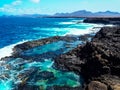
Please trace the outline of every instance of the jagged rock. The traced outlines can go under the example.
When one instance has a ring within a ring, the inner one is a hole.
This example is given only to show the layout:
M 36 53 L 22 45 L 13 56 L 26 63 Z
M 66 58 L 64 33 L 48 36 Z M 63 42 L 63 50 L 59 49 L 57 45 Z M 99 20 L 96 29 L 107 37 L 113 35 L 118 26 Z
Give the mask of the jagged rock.
M 105 83 L 110 89 L 108 90 L 116 90 L 112 88 L 116 88 L 119 89 L 119 87 L 120 81 L 119 83 L 120 77 L 120 27 L 118 26 L 114 27 L 105 27 L 100 30 L 95 36 L 92 40 L 91 42 L 87 42 L 85 45 L 81 46 L 79 46 L 73 50 L 63 55 L 62 55 L 55 60 L 56 63 L 58 67 L 59 68 L 67 70 L 70 70 L 78 73 L 83 76 L 86 83 L 87 83 L 94 80 L 99 81 Z M 114 79 L 114 75 L 118 78 L 116 79 L 115 77 Z M 112 84 L 115 83 L 117 84 Z M 115 86 L 116 85 L 118 86 Z
M 57 67 L 63 70 L 66 70 L 73 71 L 83 76 L 86 83 L 88 83 L 91 82 L 90 84 L 88 86 L 88 90 L 92 90 L 90 89 L 92 88 L 96 88 L 96 83 L 100 88 L 96 89 L 99 90 L 101 87 L 102 89 L 100 90 L 107 90 L 106 88 L 107 86 L 109 90 L 119 90 L 120 82 L 120 27 L 104 27 L 98 32 L 92 40 L 91 42 L 87 42 L 85 45 L 79 46 L 73 50 L 72 50 L 69 52 L 61 55 L 55 59 L 55 63 Z M 27 42 L 24 43 L 16 46 L 13 48 L 14 52 L 12 57 L 19 57 L 19 54 L 24 51 L 35 47 L 40 46 L 53 42 L 61 40 L 69 42 L 69 41 L 73 41 L 78 38 L 74 37 L 76 38 L 70 36 L 60 37 L 57 36 L 55 37 L 45 39 Z M 18 87 L 19 89 L 17 90 L 32 90 L 36 89 L 36 90 L 40 87 L 29 86 L 25 85 L 27 83 L 23 83 L 23 85 Z M 79 88 L 74 88 L 64 87 L 54 86 L 56 87 L 51 87 L 51 90 L 59 90 L 57 89 L 64 90 L 82 90 L 78 87 Z M 50 73 L 49 72 L 47 77 L 46 73 L 40 74 L 40 77 L 47 78 L 49 78 L 49 73 L 52 78 L 54 76 Z M 41 57 L 38 57 L 34 59 L 39 59 Z M 97 82 L 92 82 L 90 81 L 95 81 Z M 87 39 L 85 38 L 83 37 L 83 39 Z M 30 57 L 31 58 L 33 59 L 34 58 Z M 27 79 L 23 80 L 26 81 L 26 80 Z M 107 18 L 106 20 L 108 20 Z M 95 89 L 91 89 L 93 90 Z M 79 38 L 80 40 L 80 37 Z
M 39 90 L 40 88 L 38 86 L 26 85 L 21 85 L 17 86 L 14 90 Z
M 120 76 L 120 27 L 114 27 L 110 28 L 108 27 L 104 27 L 106 28 L 102 28 L 96 35 L 93 39 L 92 42 L 87 43 L 81 50 L 79 53 L 80 53 L 82 58 L 85 59 L 86 59 L 86 63 L 83 65 L 82 70 L 84 76 L 85 74 L 86 78 L 87 78 L 99 76 L 105 74 L 111 74 Z
M 119 84 L 120 86 L 120 80 L 119 76 L 111 75 L 102 75 L 102 76 L 95 78 L 94 79 L 103 83 L 107 85 L 108 86 L 108 90 L 115 90 L 117 88 L 120 88 Z M 118 90 L 119 90 L 120 89 L 118 89 Z
M 95 23 L 108 24 L 112 24 L 119 25 L 120 23 L 120 18 L 87 18 L 82 22 L 87 23 Z
M 47 90 L 83 90 L 83 88 L 81 87 L 74 87 L 62 86 L 51 86 L 53 87 L 48 87 Z
M 70 35 L 62 36 L 56 36 L 48 38 L 42 39 L 31 41 L 26 42 L 15 46 L 13 49 L 13 56 L 15 57 L 19 57 L 19 54 L 22 52 L 33 48 L 47 44 L 59 41 L 74 42 L 80 40 L 84 42 L 84 41 L 88 41 L 88 38 L 94 37 L 88 34 L 87 35 L 79 36 Z
M 91 81 L 88 85 L 87 90 L 108 90 L 107 88 L 107 84 L 106 86 L 105 84 L 98 81 Z
M 118 85 L 114 85 L 113 90 L 120 90 L 120 84 L 116 84 Z
M 44 72 L 39 72 L 36 76 L 36 80 L 41 80 L 41 79 L 45 80 L 50 78 L 54 78 L 54 74 L 52 72 L 42 71 Z

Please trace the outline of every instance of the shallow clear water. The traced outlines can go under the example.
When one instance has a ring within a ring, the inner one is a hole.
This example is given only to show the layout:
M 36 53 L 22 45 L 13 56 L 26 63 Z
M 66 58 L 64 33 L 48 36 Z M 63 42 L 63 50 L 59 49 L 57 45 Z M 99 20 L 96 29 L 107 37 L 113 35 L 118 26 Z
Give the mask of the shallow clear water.
M 62 86 L 76 87 L 81 86 L 83 82 L 82 83 L 82 78 L 78 75 L 72 72 L 70 72 L 58 70 L 55 68 L 54 67 L 54 59 L 51 57 L 54 56 L 59 55 L 65 53 L 74 48 L 79 44 L 81 44 L 81 41 L 78 41 L 76 38 L 76 41 L 68 41 L 70 42 L 64 41 L 58 41 L 46 44 L 41 46 L 35 47 L 31 49 L 21 52 L 20 55 L 26 57 L 36 57 L 35 59 L 33 58 L 24 59 L 22 58 L 9 58 L 0 61 L 0 71 L 1 69 L 0 76 L 0 90 L 11 90 L 18 86 L 16 85 L 22 84 L 26 84 L 26 86 L 36 86 L 40 87 L 45 90 L 47 88 L 55 85 Z M 40 54 L 42 57 L 39 58 Z M 48 55 L 49 57 L 49 58 L 47 57 Z
M 0 90 L 11 90 L 17 87 L 17 85 L 21 84 L 25 84 L 29 86 L 37 86 L 40 88 L 45 89 L 49 86 L 55 86 L 53 85 L 74 87 L 81 86 L 82 82 L 82 78 L 76 74 L 72 72 L 67 72 L 58 70 L 53 67 L 54 65 L 54 60 L 52 56 L 60 55 L 61 54 L 65 53 L 74 48 L 79 44 L 82 42 L 77 40 L 73 42 L 59 41 L 32 48 L 21 53 L 21 56 L 27 57 L 31 58 L 24 59 L 20 57 L 18 58 L 8 58 L 5 60 L 1 60 L 0 63 Z M 20 42 L 24 40 L 28 41 L 29 40 L 34 40 L 49 37 L 59 35 L 57 36 L 62 36 L 68 34 L 78 35 L 90 33 L 94 32 L 89 29 L 94 26 L 93 24 L 77 23 L 79 21 L 84 19 L 79 18 L 75 19 L 76 18 L 27 18 L 7 17 L 1 18 L 0 16 L 0 43 L 1 41 L 0 48 L 0 54 L 0 58 L 2 57 L 11 55 L 12 51 L 12 49 L 15 45 L 14 43 Z M 38 58 L 41 54 L 42 58 Z M 35 59 L 31 57 L 37 57 Z
M 63 41 L 57 41 L 59 42 L 55 42 L 41 46 L 36 47 L 32 49 L 24 51 L 22 54 L 23 55 L 28 56 L 33 55 L 31 56 L 38 55 L 49 52 L 54 52 L 60 49 L 62 49 L 65 42 Z
M 57 70 L 53 68 L 54 61 L 50 59 L 45 59 L 45 60 L 41 62 L 28 60 L 24 60 L 20 58 L 15 58 L 17 59 L 12 58 L 9 60 L 4 62 L 3 60 L 2 66 L 0 66 L 1 70 L 2 69 L 0 73 L 0 90 L 12 90 L 13 87 L 14 89 L 16 85 L 17 88 L 17 85 L 22 84 L 24 84 L 32 86 L 36 86 L 40 87 L 41 86 L 45 89 L 49 86 L 59 85 L 60 86 L 68 86 L 72 87 L 81 86 L 81 82 L 79 81 L 83 78 L 80 78 L 79 76 L 72 72 L 65 72 Z
M 78 44 L 81 44 L 81 41 L 77 41 L 79 40 L 72 42 L 60 41 L 54 42 L 40 46 L 27 50 L 22 52 L 21 55 L 24 56 L 34 56 L 41 55 L 47 53 L 52 53 L 54 55 L 58 55 L 68 52 L 68 51 L 73 49 L 73 48 L 77 47 Z M 51 57 L 52 59 L 52 56 Z

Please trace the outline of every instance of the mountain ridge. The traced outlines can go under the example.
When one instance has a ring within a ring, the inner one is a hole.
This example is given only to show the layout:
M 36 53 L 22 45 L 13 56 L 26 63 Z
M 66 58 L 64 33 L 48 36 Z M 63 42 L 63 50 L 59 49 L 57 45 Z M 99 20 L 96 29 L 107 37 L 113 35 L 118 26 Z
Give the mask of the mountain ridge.
M 106 11 L 92 12 L 91 11 L 83 10 L 78 10 L 80 11 L 76 11 L 71 13 L 57 13 L 53 15 L 56 16 L 69 16 L 82 17 L 97 17 L 101 16 L 106 17 L 112 17 L 110 16 L 120 17 L 120 13 L 118 12 L 108 11 L 110 10 Z
M 15 15 L 4 15 L 1 17 L 10 17 L 8 16 L 15 17 L 120 17 L 120 12 L 116 12 L 107 10 L 108 11 L 103 11 L 93 12 L 85 10 L 77 10 L 79 11 L 75 11 L 70 13 L 56 13 L 52 15 L 46 14 L 29 14 Z

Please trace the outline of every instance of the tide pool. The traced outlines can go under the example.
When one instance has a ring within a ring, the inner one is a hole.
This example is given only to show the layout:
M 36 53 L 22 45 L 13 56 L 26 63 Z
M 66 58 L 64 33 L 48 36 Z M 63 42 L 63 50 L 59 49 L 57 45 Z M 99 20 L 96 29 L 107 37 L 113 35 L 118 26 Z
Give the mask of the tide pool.
M 66 53 L 74 48 L 78 45 L 82 43 L 81 41 L 76 39 L 76 41 L 65 41 L 59 40 L 55 42 L 53 42 L 40 46 L 34 47 L 28 50 L 26 50 L 20 53 L 20 56 L 16 57 L 9 57 L 0 60 L 0 90 L 14 90 L 12 89 L 18 90 L 18 88 L 25 88 L 25 90 L 27 90 L 26 86 L 27 87 L 35 87 L 35 90 L 44 90 L 49 87 L 58 86 L 78 87 L 82 86 L 83 82 L 83 78 L 73 72 L 63 71 L 55 68 L 54 63 L 54 59 L 55 57 L 60 55 Z M 19 17 L 21 18 L 14 17 L 16 18 L 11 18 L 9 17 L 7 18 L 3 17 L 5 18 L 0 18 L 0 43 L 1 41 L 0 48 L 0 58 L 2 58 L 6 56 L 11 56 L 13 52 L 12 50 L 15 45 L 20 44 L 25 41 L 30 41 L 55 36 L 76 35 L 92 34 L 97 32 L 98 30 L 94 29 L 96 30 L 91 29 L 96 25 L 92 24 L 82 23 L 83 18 L 25 18 Z M 4 22 L 1 21 L 5 20 L 4 21 Z M 19 86 L 22 85 L 21 87 Z
M 10 59 L 10 60 L 3 63 L 1 63 L 4 67 L 2 71 L 4 72 L 0 72 L 0 90 L 11 90 L 16 88 L 14 87 L 20 84 L 24 84 L 32 86 L 36 86 L 40 87 L 40 86 L 44 88 L 44 90 L 49 86 L 53 86 L 56 85 L 61 86 L 65 86 L 74 87 L 81 86 L 81 84 L 82 78 L 75 74 L 76 73 L 70 72 L 60 71 L 54 68 L 53 67 L 54 61 L 50 59 L 45 59 L 45 60 L 41 62 L 31 61 L 23 60 L 19 58 L 15 58 L 17 59 Z M 13 65 L 14 63 L 14 67 Z M 0 67 L 1 69 L 1 65 Z

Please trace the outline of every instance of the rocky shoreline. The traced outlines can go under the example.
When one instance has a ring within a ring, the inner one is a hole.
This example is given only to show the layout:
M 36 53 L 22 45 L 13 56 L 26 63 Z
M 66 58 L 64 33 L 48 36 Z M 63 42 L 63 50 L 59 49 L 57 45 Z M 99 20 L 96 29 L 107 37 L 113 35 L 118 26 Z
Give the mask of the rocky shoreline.
M 85 88 L 86 86 L 86 90 L 120 90 L 120 27 L 104 27 L 98 32 L 92 40 L 91 42 L 87 42 L 85 45 L 79 46 L 73 50 L 63 55 L 62 55 L 55 60 L 56 64 L 57 64 L 58 68 L 66 70 L 65 69 L 78 73 L 84 77 L 86 83 Z
M 82 22 L 86 23 L 90 23 L 103 24 L 109 24 L 116 25 L 120 25 L 120 18 L 118 17 L 113 18 L 115 17 L 108 18 L 106 17 L 104 18 L 105 17 L 100 17 L 96 18 L 98 17 L 94 17 L 92 18 L 87 18 Z
M 22 66 L 24 63 L 21 62 L 24 60 L 28 60 L 28 62 L 31 62 L 31 60 L 36 60 L 38 59 L 43 62 L 42 58 L 51 56 L 54 59 L 55 65 L 54 67 L 59 70 L 66 71 L 70 71 L 74 72 L 78 75 L 82 76 L 84 79 L 84 83 L 83 87 L 77 87 L 59 86 L 55 86 L 47 87 L 47 90 L 120 90 L 120 26 L 116 26 L 112 27 L 104 27 L 93 37 L 92 35 L 76 36 L 72 36 L 70 35 L 62 37 L 58 36 L 47 38 L 40 40 L 38 40 L 26 42 L 22 44 L 17 45 L 13 48 L 13 52 L 12 56 L 3 58 L 0 60 L 5 61 L 12 59 L 19 58 L 21 61 L 20 65 Z M 57 53 L 53 51 L 45 52 L 44 54 L 32 55 L 31 54 L 29 50 L 35 48 L 48 44 L 48 45 L 55 42 L 60 42 L 64 43 L 65 50 L 68 47 L 72 47 L 71 43 L 75 43 L 77 41 L 83 41 L 75 48 L 71 48 L 68 52 L 62 53 L 59 52 L 63 52 L 63 49 L 56 51 L 60 54 L 55 54 Z M 86 23 L 93 23 L 112 24 L 119 25 L 120 23 L 120 19 L 116 18 L 111 18 L 113 19 L 107 18 L 92 18 L 88 18 L 83 21 Z M 36 90 L 41 89 L 39 90 L 44 90 L 43 87 L 33 86 L 26 85 L 26 81 L 29 79 L 28 77 L 23 79 L 23 75 L 18 77 L 22 78 L 23 80 L 22 84 L 18 85 L 18 87 L 16 86 L 15 90 Z M 40 75 L 44 75 L 41 77 L 47 78 L 51 75 L 52 79 L 54 77 L 53 73 L 49 72 L 45 72 Z M 31 72 L 27 72 L 25 77 L 32 73 L 33 75 L 35 71 L 32 72 L 33 69 L 37 70 L 35 69 L 37 68 L 31 68 Z M 93 38 L 90 42 L 89 38 Z M 29 54 L 29 57 L 25 56 Z M 24 67 L 21 67 L 17 69 L 20 69 Z M 12 67 L 7 67 L 10 68 Z
M 3 69 L 6 68 L 5 70 L 9 69 L 9 71 L 3 71 L 0 78 L 4 79 L 5 78 L 11 77 L 11 75 L 9 75 L 9 73 L 14 71 L 13 75 L 15 75 L 14 77 L 18 83 L 19 82 L 21 83 L 17 84 L 16 85 L 14 88 L 14 90 L 39 90 L 37 89 L 44 90 L 66 90 L 82 90 L 82 88 L 80 84 L 78 83 L 82 83 L 78 80 L 80 80 L 80 77 L 76 74 L 72 72 L 70 75 L 70 71 L 66 71 L 58 69 L 57 69 L 51 60 L 53 60 L 57 57 L 58 57 L 64 53 L 68 52 L 74 48 L 78 46 L 76 45 L 82 44 L 80 45 L 87 43 L 85 42 L 90 40 L 88 39 L 93 37 L 93 35 L 89 35 L 77 36 L 72 35 L 62 36 L 58 36 L 42 39 L 33 41 L 29 41 L 21 44 L 16 45 L 13 49 L 13 51 L 12 56 L 3 58 L 2 57 L 0 65 L 4 66 L 2 67 Z M 49 84 L 50 83 L 54 82 L 54 80 L 61 78 L 62 80 L 62 76 L 61 74 L 63 74 L 63 78 L 67 78 L 66 76 L 67 74 L 69 79 L 74 80 L 72 82 L 67 82 L 63 80 L 63 83 L 66 82 L 65 86 L 61 86 L 58 84 L 57 86 L 57 83 L 54 85 L 49 86 Z M 30 85 L 27 83 L 30 82 L 32 79 L 33 78 L 35 84 L 38 81 L 46 82 L 48 85 L 47 87 L 42 86 Z M 43 69 L 39 69 L 38 66 L 44 69 L 48 67 L 43 65 L 45 64 L 51 65 L 53 66 L 47 70 L 45 69 L 47 71 L 45 72 L 41 70 Z M 45 61 L 45 59 L 50 59 L 50 61 Z M 60 76 L 59 78 L 56 74 L 60 74 Z M 73 88 L 72 83 L 76 85 Z M 47 51 L 45 50 L 47 47 Z M 75 78 L 76 77 L 78 78 Z M 18 81 L 19 80 L 21 81 Z

